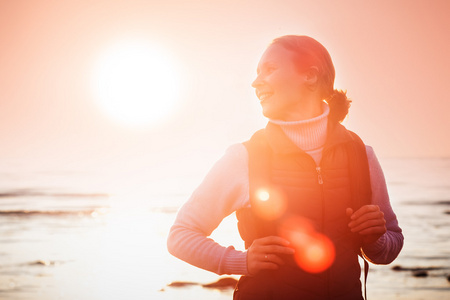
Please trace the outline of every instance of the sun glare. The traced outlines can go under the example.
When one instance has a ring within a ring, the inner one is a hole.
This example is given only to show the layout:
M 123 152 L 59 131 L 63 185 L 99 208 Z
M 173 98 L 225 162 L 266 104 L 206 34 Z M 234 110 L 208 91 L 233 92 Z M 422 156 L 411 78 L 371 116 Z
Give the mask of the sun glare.
M 107 49 L 99 58 L 94 68 L 92 79 L 94 94 L 99 107 L 110 117 L 128 126 L 144 126 L 162 121 L 173 109 L 180 96 L 180 72 L 172 59 L 165 50 L 142 40 L 134 40 L 132 41 L 125 41 L 116 44 Z

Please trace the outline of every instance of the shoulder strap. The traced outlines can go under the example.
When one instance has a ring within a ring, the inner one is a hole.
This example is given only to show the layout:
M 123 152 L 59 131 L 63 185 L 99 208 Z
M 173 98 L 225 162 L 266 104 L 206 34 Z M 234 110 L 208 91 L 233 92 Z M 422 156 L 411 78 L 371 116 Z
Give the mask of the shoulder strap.
M 272 150 L 266 138 L 264 129 L 256 132 L 251 138 L 251 139 L 243 143 L 248 152 L 249 187 L 249 200 L 251 205 L 256 200 L 257 190 L 270 184 L 271 176 L 271 172 Z M 238 228 L 241 236 L 245 242 L 246 249 L 250 246 L 254 238 L 265 236 L 271 226 L 270 222 L 261 220 L 252 210 L 253 205 L 249 208 L 243 208 L 237 211 L 236 214 L 238 221 Z
M 252 196 L 254 191 L 260 186 L 265 184 L 269 182 L 270 180 L 271 164 L 272 150 L 266 138 L 264 129 L 263 129 L 256 132 L 251 138 L 251 139 L 243 143 L 246 148 L 248 152 L 249 182 L 250 192 L 250 196 Z
M 347 143 L 347 151 L 349 159 L 349 168 L 352 187 L 352 195 L 353 201 L 356 209 L 360 208 L 360 207 L 371 203 L 372 192 L 371 188 L 370 177 L 370 172 L 368 162 L 367 154 L 365 145 L 359 136 L 353 132 L 349 131 L 352 137 L 354 142 Z

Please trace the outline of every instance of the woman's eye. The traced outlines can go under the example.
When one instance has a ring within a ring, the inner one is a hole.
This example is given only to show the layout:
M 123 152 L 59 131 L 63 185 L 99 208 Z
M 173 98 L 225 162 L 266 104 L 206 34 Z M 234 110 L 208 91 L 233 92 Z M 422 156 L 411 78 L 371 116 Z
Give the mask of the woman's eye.
M 257 70 L 257 76 L 259 76 L 261 74 L 270 74 L 277 69 L 277 68 L 273 66 L 274 67 L 270 66 L 268 66 L 261 69 L 262 70 Z

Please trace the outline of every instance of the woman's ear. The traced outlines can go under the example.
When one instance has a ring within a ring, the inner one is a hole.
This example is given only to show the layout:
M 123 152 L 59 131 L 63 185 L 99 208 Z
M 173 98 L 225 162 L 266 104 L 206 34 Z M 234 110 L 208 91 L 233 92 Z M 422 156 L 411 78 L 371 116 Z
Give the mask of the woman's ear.
M 314 66 L 311 66 L 311 67 L 307 69 L 305 73 L 306 77 L 306 81 L 305 82 L 309 87 L 312 90 L 316 90 L 318 85 L 318 75 L 319 71 L 318 67 Z

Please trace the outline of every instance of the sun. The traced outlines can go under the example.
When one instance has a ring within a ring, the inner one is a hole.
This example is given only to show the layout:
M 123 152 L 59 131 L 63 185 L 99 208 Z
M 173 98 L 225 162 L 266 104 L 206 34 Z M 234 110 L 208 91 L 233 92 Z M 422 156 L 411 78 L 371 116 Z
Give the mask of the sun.
M 125 125 L 132 126 L 145 126 L 158 123 L 165 119 L 174 108 L 180 96 L 180 72 L 175 63 L 166 50 L 145 40 L 127 40 L 112 45 L 101 54 L 94 66 L 91 79 L 94 94 L 97 104 L 106 115 Z

